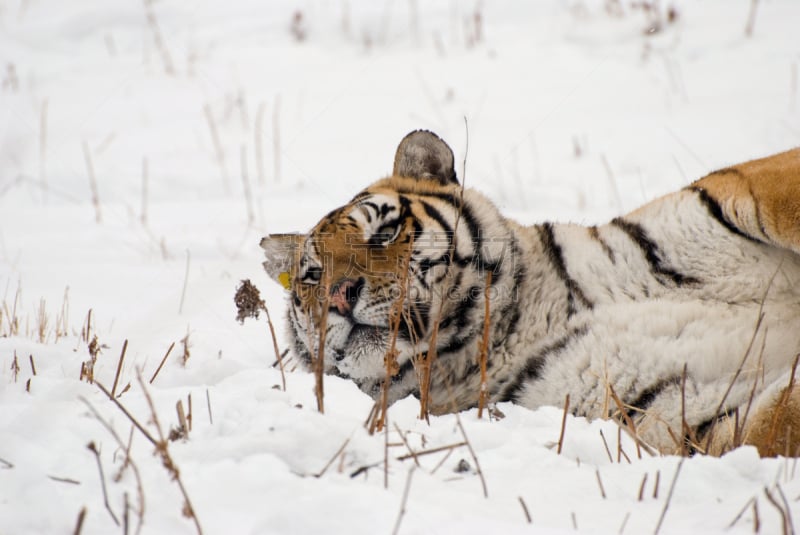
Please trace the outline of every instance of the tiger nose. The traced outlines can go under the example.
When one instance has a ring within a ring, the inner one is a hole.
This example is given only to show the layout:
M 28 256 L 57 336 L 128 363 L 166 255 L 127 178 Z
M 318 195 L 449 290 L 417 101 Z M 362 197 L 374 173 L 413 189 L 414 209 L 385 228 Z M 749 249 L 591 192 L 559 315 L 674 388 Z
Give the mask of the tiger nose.
M 346 315 L 350 314 L 358 299 L 359 290 L 361 286 L 361 282 L 353 279 L 343 279 L 331 288 L 329 304 L 331 307 L 335 307 L 339 314 Z

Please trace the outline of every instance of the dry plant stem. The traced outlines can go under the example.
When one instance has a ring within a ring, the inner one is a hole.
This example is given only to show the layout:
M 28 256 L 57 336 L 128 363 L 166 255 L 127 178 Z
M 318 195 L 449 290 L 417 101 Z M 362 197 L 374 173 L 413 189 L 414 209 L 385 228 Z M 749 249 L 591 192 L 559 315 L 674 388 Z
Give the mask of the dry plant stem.
M 240 159 L 241 173 L 243 184 L 243 188 L 247 213 L 248 215 L 248 225 L 253 225 L 255 221 L 255 216 L 253 202 L 253 197 L 248 176 L 247 167 L 247 160 L 246 147 L 243 143 L 240 150 Z
M 518 496 L 518 500 L 521 506 L 527 522 L 528 524 L 532 524 L 532 519 L 527 506 L 525 502 L 522 497 L 523 496 Z
M 48 479 L 58 482 L 75 485 L 79 485 L 82 483 L 81 482 L 70 478 L 60 477 L 51 475 L 47 475 Z
M 282 390 L 286 392 L 286 382 L 283 357 L 278 348 L 277 339 L 273 323 L 271 321 L 271 317 L 265 303 L 262 300 L 261 307 L 265 313 L 273 344 L 273 347 L 279 367 L 281 376 L 282 386 Z
M 431 367 L 437 355 L 437 346 L 436 346 L 440 320 L 441 318 L 437 317 L 434 322 L 430 339 L 429 348 L 425 355 L 421 360 L 420 403 L 420 419 L 427 419 L 429 413 L 428 408 L 429 394 L 431 375 Z
M 327 330 L 327 320 L 329 307 L 330 278 L 330 270 L 325 270 L 326 275 L 322 290 L 324 298 L 321 304 L 321 320 L 319 326 L 319 335 L 317 357 L 314 363 L 315 387 L 315 395 L 319 412 L 324 414 L 324 353 Z
M 755 24 L 758 4 L 758 0 L 751 0 L 751 5 L 749 13 L 745 30 L 745 34 L 747 37 L 751 37 L 753 33 Z
M 336 459 L 342 454 L 346 447 L 349 443 L 351 437 L 348 437 L 336 452 L 330 459 L 318 474 L 314 474 L 314 478 L 319 478 L 323 476 Z
M 648 474 L 646 473 L 645 473 L 641 483 L 640 486 L 637 501 L 641 502 L 643 499 L 644 491 L 646 483 L 648 478 Z
M 411 447 L 407 440 L 406 436 L 403 433 L 399 427 L 395 422 L 394 425 L 395 429 L 409 453 L 412 457 L 417 467 L 421 466 L 420 465 L 419 461 L 415 452 Z
M 165 468 L 169 473 L 173 480 L 177 483 L 185 502 L 183 511 L 184 515 L 192 519 L 195 525 L 198 535 L 202 535 L 202 529 L 185 487 L 180 477 L 180 473 L 169 452 L 168 443 L 161 428 L 152 398 L 147 390 L 139 370 L 137 370 L 137 379 L 143 392 L 151 413 L 151 417 L 159 436 L 159 440 L 156 446 L 156 451 L 160 457 Z
M 487 373 L 488 351 L 490 324 L 490 292 L 492 281 L 492 271 L 487 271 L 486 276 L 484 294 L 484 321 L 482 338 L 480 342 L 479 362 L 481 378 L 480 383 L 478 405 L 478 419 L 482 418 L 483 410 L 486 403 L 488 394 Z
M 678 477 L 683 464 L 685 460 L 685 457 L 682 457 L 679 462 L 668 493 L 665 503 L 653 535 L 657 535 L 659 532 L 668 509 L 672 498 Z
M 596 472 L 596 477 L 601 494 L 601 498 L 605 499 L 607 498 L 600 474 L 599 469 L 596 469 L 595 474 Z
M 273 136 L 273 178 L 276 183 L 280 182 L 281 176 L 281 158 L 280 123 L 280 95 L 276 95 L 275 99 L 272 118 Z
M 29 354 L 29 360 L 32 372 L 32 373 L 35 377 L 37 374 L 33 358 L 32 354 Z
M 126 463 L 130 466 L 133 471 L 137 486 L 137 493 L 139 502 L 139 506 L 137 512 L 138 519 L 136 533 L 140 532 L 143 522 L 145 507 L 145 501 L 142 480 L 137 466 L 130 456 L 130 446 L 126 447 L 122 440 L 112 426 L 107 421 L 103 419 L 93 405 L 83 397 L 78 397 L 94 415 L 94 416 L 112 436 L 115 440 L 120 448 L 126 452 Z
M 167 358 L 174 347 L 176 342 L 172 342 L 154 373 L 150 378 L 149 382 L 151 385 L 162 368 Z
M 657 470 L 655 479 L 653 492 L 652 497 L 653 499 L 657 499 L 658 497 L 659 488 L 660 484 L 660 470 Z
M 43 189 L 43 194 L 46 200 L 48 192 L 48 188 L 46 170 L 46 152 L 47 130 L 48 99 L 46 97 L 43 101 L 40 114 L 40 126 L 39 149 L 39 180 Z
M 789 529 L 791 534 L 794 535 L 795 531 L 794 528 L 794 524 L 791 515 L 791 510 L 787 499 L 780 485 L 776 485 L 776 488 L 780 496 L 785 509 L 786 515 L 786 524 Z
M 613 458 L 611 452 L 604 434 L 602 430 L 602 428 L 599 432 L 603 442 L 606 453 L 610 462 L 613 463 Z
M 190 265 L 190 251 L 188 248 L 186 251 L 186 262 L 184 279 L 183 284 L 179 306 L 178 314 L 182 314 L 182 313 L 188 282 L 189 273 Z
M 483 491 L 484 497 L 488 499 L 488 491 L 485 479 L 477 457 L 468 438 L 465 430 L 463 426 L 459 414 L 455 413 L 457 425 L 463 437 L 469 452 L 475 464 L 476 470 L 481 482 Z
M 171 57 L 167 49 L 153 9 L 153 0 L 144 0 L 145 12 L 147 21 L 152 31 L 155 44 L 161 56 L 164 67 L 165 73 L 171 76 L 175 75 L 175 71 Z
M 794 530 L 791 524 L 787 513 L 784 509 L 782 505 L 773 497 L 768 488 L 764 487 L 764 492 L 768 500 L 778 511 L 781 516 L 782 520 L 782 531 L 783 535 L 794 534 Z
M 126 339 L 123 344 L 123 345 L 116 370 L 115 376 L 111 391 L 111 396 L 116 398 L 116 390 L 118 383 L 119 378 L 123 364 L 128 344 L 128 340 Z
M 789 401 L 790 396 L 795 385 L 795 375 L 800 357 L 799 353 L 795 358 L 791 370 L 789 384 L 782 392 L 778 402 L 776 404 L 776 409 L 774 412 L 770 431 L 766 443 L 769 447 L 767 452 L 771 455 L 779 453 L 774 450 L 774 445 L 778 437 L 779 426 L 778 425 L 781 417 Z
M 383 420 L 384 426 L 384 464 L 383 462 L 384 489 L 388 489 L 389 479 L 389 442 L 388 438 L 389 436 L 388 415 L 384 414 Z
M 626 407 L 616 393 L 613 387 L 614 386 L 608 385 L 609 392 L 625 422 L 626 430 L 637 445 L 637 454 L 639 459 L 642 459 L 641 452 L 642 449 L 651 456 L 655 456 L 655 451 L 641 440 L 638 435 L 634 421 L 625 409 Z M 636 407 L 628 407 L 634 409 Z
M 266 110 L 266 103 L 261 102 L 258 107 L 255 120 L 254 139 L 255 155 L 258 184 L 263 186 L 266 180 L 265 175 L 263 152 L 263 126 L 264 114 Z
M 460 447 L 467 445 L 467 442 L 463 441 L 449 445 L 437 447 L 426 450 L 418 451 L 411 454 L 411 453 L 396 457 L 396 460 L 403 461 L 412 458 L 418 459 L 421 456 L 437 453 L 444 451 L 448 451 L 449 452 Z
M 213 418 L 210 399 L 209 389 L 206 389 L 206 393 L 207 407 L 209 418 L 209 422 L 212 426 L 213 424 Z
M 565 401 L 563 410 L 562 419 L 559 438 L 557 448 L 557 454 L 561 454 L 563 442 L 565 431 L 566 422 L 569 406 L 570 397 L 568 393 L 565 398 Z
M 757 501 L 755 497 L 747 501 L 739 512 L 727 527 L 728 530 L 732 528 L 740 519 L 751 505 Z
M 158 442 L 128 411 L 100 382 L 93 383 L 114 403 L 140 432 L 150 441 L 153 446 L 158 446 Z
M 92 203 L 94 207 L 96 223 L 102 223 L 102 217 L 96 178 L 91 156 L 90 149 L 88 143 L 84 140 L 82 145 L 83 149 L 84 157 L 91 189 Z
M 99 472 L 104 503 L 105 507 L 116 525 L 119 527 L 120 523 L 117 517 L 111 508 L 109 503 L 104 474 L 100 457 L 99 451 L 98 451 L 94 442 L 90 442 L 87 447 L 95 456 Z
M 398 534 L 402 519 L 406 511 L 406 507 L 410 489 L 413 475 L 416 467 L 412 466 L 409 470 L 407 476 L 406 483 L 403 494 L 399 513 L 393 530 L 393 535 L 397 535 Z
M 3 465 L 0 468 L 6 469 L 10 469 L 15 468 L 13 464 L 4 459 L 0 458 L 0 465 Z
M 73 535 L 80 535 L 82 531 L 83 525 L 87 512 L 86 507 L 83 507 L 79 513 L 77 518 L 76 525 L 73 531 Z
M 204 107 L 204 114 L 208 123 L 215 151 L 217 161 L 226 192 L 230 193 L 230 182 L 227 174 L 225 162 L 225 154 L 220 139 L 217 127 L 210 107 L 207 103 Z

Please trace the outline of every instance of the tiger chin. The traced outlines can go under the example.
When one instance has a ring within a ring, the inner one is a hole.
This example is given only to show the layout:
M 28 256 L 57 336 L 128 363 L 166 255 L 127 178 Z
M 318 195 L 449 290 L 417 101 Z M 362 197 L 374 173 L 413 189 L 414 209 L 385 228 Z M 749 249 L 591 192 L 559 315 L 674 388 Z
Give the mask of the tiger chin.
M 454 412 L 477 406 L 481 387 L 480 350 L 487 348 L 485 379 L 490 402 L 510 401 L 526 407 L 563 406 L 568 395 L 570 413 L 591 418 L 618 418 L 645 443 L 664 453 L 694 451 L 720 454 L 741 443 L 754 444 L 762 455 L 800 454 L 800 388 L 794 388 L 793 366 L 800 351 L 800 148 L 717 171 L 601 226 L 545 223 L 525 227 L 503 216 L 486 196 L 458 184 L 452 149 L 434 133 L 418 130 L 407 135 L 397 148 L 392 175 L 379 180 L 321 219 L 307 235 L 273 234 L 262 239 L 267 273 L 287 289 L 287 322 L 292 352 L 308 369 L 323 354 L 324 372 L 350 379 L 376 400 L 388 376 L 388 402 L 420 393 L 423 361 L 431 359 L 427 407 L 434 413 Z M 484 336 L 488 300 L 488 336 Z

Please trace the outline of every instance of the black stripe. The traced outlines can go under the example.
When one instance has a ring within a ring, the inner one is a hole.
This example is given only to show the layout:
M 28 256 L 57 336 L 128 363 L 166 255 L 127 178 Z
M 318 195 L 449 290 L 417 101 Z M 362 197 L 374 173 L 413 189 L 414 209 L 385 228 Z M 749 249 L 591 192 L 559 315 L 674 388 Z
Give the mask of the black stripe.
M 582 289 L 576 281 L 569 276 L 566 267 L 561 246 L 557 242 L 554 235 L 553 226 L 551 223 L 546 223 L 539 227 L 540 238 L 545 252 L 559 276 L 563 281 L 568 291 L 568 308 L 567 312 L 568 318 L 578 311 L 575 306 L 575 300 L 579 301 L 581 305 L 589 309 L 593 309 L 593 304 L 585 295 Z
M 697 278 L 682 274 L 664 265 L 662 258 L 662 253 L 657 245 L 649 236 L 642 226 L 619 217 L 612 220 L 611 224 L 617 227 L 627 234 L 639 247 L 642 251 L 646 260 L 650 265 L 651 272 L 668 278 L 679 287 L 685 284 L 696 284 L 701 281 Z M 660 284 L 664 284 L 659 278 Z
M 597 226 L 590 226 L 588 230 L 590 238 L 598 242 L 601 247 L 613 265 L 615 263 L 615 257 L 614 252 L 608 244 L 600 237 L 599 232 Z
M 641 391 L 635 399 L 623 402 L 628 406 L 631 407 L 628 411 L 628 415 L 632 417 L 634 414 L 646 411 L 661 394 L 667 389 L 673 386 L 679 386 L 681 382 L 681 376 L 674 376 L 661 380 Z
M 504 390 L 500 396 L 499 401 L 508 401 L 517 402 L 516 398 L 525 384 L 536 380 L 542 378 L 543 372 L 547 362 L 548 357 L 556 355 L 565 349 L 572 342 L 586 335 L 589 330 L 587 324 L 578 328 L 572 330 L 567 334 L 533 355 L 527 358 L 525 366 L 520 370 L 514 379 Z
M 707 209 L 710 215 L 730 232 L 752 241 L 759 242 L 756 238 L 745 233 L 726 218 L 718 202 L 704 189 L 698 186 L 689 186 L 687 190 L 697 193 L 701 202 Z
M 446 234 L 447 238 L 448 244 L 452 243 L 453 235 L 453 230 L 451 226 L 439 210 L 424 200 L 419 200 L 420 204 L 423 208 L 427 216 L 436 221 Z

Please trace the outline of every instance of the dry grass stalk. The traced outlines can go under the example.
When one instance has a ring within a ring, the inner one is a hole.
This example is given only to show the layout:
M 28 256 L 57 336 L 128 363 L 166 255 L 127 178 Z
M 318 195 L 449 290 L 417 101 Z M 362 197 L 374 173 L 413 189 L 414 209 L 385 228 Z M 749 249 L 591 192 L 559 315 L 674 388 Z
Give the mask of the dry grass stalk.
M 247 170 L 247 162 L 246 145 L 242 144 L 240 151 L 240 163 L 242 180 L 247 214 L 248 214 L 248 225 L 252 226 L 255 221 L 255 217 L 253 197 Z
M 400 510 L 392 532 L 393 535 L 397 535 L 398 534 L 402 519 L 406 511 L 406 507 L 411 485 L 413 475 L 416 468 L 417 467 L 413 466 L 409 469 L 404 490 L 401 502 Z
M 161 361 L 159 365 L 149 380 L 149 384 L 152 384 L 158 374 L 162 368 L 170 353 L 175 346 L 175 342 L 172 342 Z
M 350 437 L 348 437 L 326 464 L 319 473 L 313 475 L 315 478 L 319 478 L 323 476 L 336 459 L 343 453 L 350 440 Z
M 183 405 L 182 400 L 178 400 L 176 404 L 176 410 L 179 424 L 177 428 L 171 428 L 168 436 L 168 440 L 175 441 L 182 439 L 188 439 L 188 424 Z
M 281 105 L 280 95 L 276 95 L 273 108 L 272 122 L 273 142 L 273 177 L 276 183 L 280 182 L 281 178 L 281 147 L 280 124 L 280 103 Z
M 182 348 L 181 364 L 185 367 L 187 365 L 188 361 L 191 356 L 191 352 L 190 350 L 191 346 L 189 338 L 191 333 L 187 325 L 187 333 L 180 341 Z
M 745 29 L 745 34 L 747 37 L 751 37 L 753 33 L 757 14 L 758 0 L 751 0 L 751 4 Z
M 193 413 L 192 406 L 192 396 L 189 392 L 187 401 L 188 405 L 188 412 L 186 416 L 186 418 L 188 425 L 188 431 L 191 432 L 192 430 Z
M 321 290 L 324 297 L 320 305 L 319 335 L 316 358 L 312 364 L 313 365 L 315 380 L 315 395 L 318 411 L 324 414 L 324 354 L 327 331 L 327 322 L 329 307 L 331 280 L 330 269 L 326 269 L 324 280 Z
M 92 309 L 88 309 L 86 320 L 81 330 L 81 335 L 80 340 L 85 343 L 89 343 L 91 336 L 91 327 L 92 313 Z
M 29 354 L 29 360 L 32 373 L 33 376 L 36 376 L 37 374 L 35 365 L 34 360 L 32 354 Z
M 637 501 L 641 502 L 643 499 L 645 487 L 648 477 L 648 473 L 645 472 L 641 483 L 640 486 L 638 494 Z
M 225 159 L 225 153 L 221 143 L 217 127 L 211 108 L 209 104 L 205 104 L 203 110 L 209 127 L 217 161 L 226 192 L 229 193 L 231 188 L 229 179 L 226 168 Z
M 185 299 L 186 292 L 188 284 L 189 273 L 190 267 L 190 251 L 188 248 L 186 251 L 186 258 L 185 271 L 184 278 L 179 306 L 178 314 L 182 314 L 182 311 Z M 188 332 L 187 335 L 188 338 Z
M 244 279 L 241 283 L 236 292 L 234 297 L 234 301 L 237 308 L 237 321 L 243 323 L 245 319 L 251 317 L 257 319 L 261 311 L 265 312 L 272 340 L 277 363 L 280 369 L 282 384 L 282 390 L 286 392 L 286 384 L 283 357 L 278 348 L 277 339 L 271 317 L 265 302 L 261 299 L 259 290 L 248 279 Z
M 621 459 L 623 456 L 630 465 L 631 461 L 627 455 L 622 447 L 622 427 L 618 425 L 617 430 L 618 435 L 617 438 L 617 464 L 621 463 Z
M 138 467 L 130 456 L 130 447 L 132 439 L 132 433 L 127 447 L 109 422 L 102 418 L 97 410 L 89 401 L 82 397 L 78 397 L 87 407 L 92 412 L 94 416 L 112 436 L 115 440 L 119 448 L 125 451 L 126 457 L 125 462 L 118 475 L 121 479 L 121 471 L 126 466 L 131 466 L 137 486 L 137 492 L 138 506 L 136 509 L 138 520 L 136 532 L 138 534 L 142 527 L 145 510 L 145 500 L 143 486 L 141 476 Z
M 751 505 L 752 505 L 758 500 L 754 497 L 749 500 L 744 505 L 739 512 L 726 528 L 730 530 L 740 519 Z
M 653 492 L 652 497 L 653 499 L 657 499 L 658 497 L 660 482 L 660 470 L 657 470 L 655 479 Z
M 73 531 L 73 535 L 80 535 L 82 531 L 84 521 L 86 516 L 87 510 L 85 506 L 84 506 L 79 513 L 76 521 L 76 525 Z
M 599 469 L 596 469 L 595 471 L 598 484 L 601 494 L 601 498 L 606 499 L 607 498 L 600 474 Z
M 69 335 L 69 289 L 68 285 L 65 289 L 61 310 L 56 319 L 55 332 L 55 338 L 56 342 L 63 336 Z
M 405 435 L 395 422 L 394 425 L 396 431 L 400 437 L 407 450 L 414 460 L 416 466 L 419 467 L 420 465 L 418 458 L 415 452 L 411 447 Z
M 104 503 L 105 507 L 115 524 L 119 527 L 120 523 L 116 515 L 111 508 L 109 503 L 105 479 L 99 452 L 94 442 L 90 442 L 87 447 L 94 455 L 96 460 L 99 472 Z
M 482 336 L 479 347 L 479 362 L 481 378 L 480 383 L 478 403 L 478 419 L 482 418 L 483 410 L 487 400 L 489 390 L 487 380 L 488 349 L 490 329 L 490 293 L 492 281 L 492 271 L 487 271 L 486 276 L 484 294 L 484 320 Z
M 180 473 L 178 468 L 171 456 L 168 447 L 168 442 L 165 438 L 153 401 L 147 389 L 139 371 L 137 369 L 137 379 L 143 392 L 151 413 L 151 419 L 158 433 L 159 439 L 155 444 L 157 453 L 161 459 L 164 467 L 178 486 L 184 499 L 184 506 L 182 511 L 185 516 L 193 521 L 198 534 L 202 535 L 202 529 L 185 487 L 180 477 Z
M 682 457 L 679 462 L 674 476 L 669 489 L 667 497 L 665 503 L 654 532 L 654 535 L 657 535 L 662 525 L 673 495 L 677 480 L 681 469 L 686 458 Z
M 155 45 L 158 50 L 163 62 L 166 75 L 174 76 L 176 73 L 172 59 L 170 54 L 166 47 L 153 7 L 153 0 L 144 0 L 144 4 L 146 19 L 152 32 Z
M 522 508 L 525 517 L 528 524 L 532 524 L 532 519 L 527 506 L 525 502 L 522 497 L 523 496 L 518 496 L 518 500 Z
M 18 362 L 18 358 L 15 349 L 14 354 L 14 355 L 10 369 L 15 383 L 17 382 L 19 372 L 21 370 Z
M 74 485 L 79 485 L 82 483 L 81 482 L 71 478 L 62 477 L 50 475 L 47 475 L 48 479 L 58 482 L 63 483 Z
M 128 340 L 126 339 L 123 344 L 123 345 L 116 370 L 114 381 L 112 386 L 111 393 L 112 397 L 116 397 L 116 390 L 118 383 L 119 378 L 123 364 L 128 344 Z
M 208 410 L 209 422 L 212 426 L 213 424 L 213 416 L 211 406 L 209 389 L 207 387 L 206 391 L 207 409 Z
M 566 422 L 569 406 L 570 397 L 568 393 L 565 397 L 565 401 L 563 410 L 562 419 L 559 438 L 557 445 L 557 454 L 561 455 L 563 445 L 563 441 L 565 432 Z
M 258 107 L 255 122 L 254 137 L 255 157 L 258 183 L 262 186 L 266 183 L 266 175 L 264 167 L 263 148 L 263 122 L 266 109 L 266 103 L 261 102 Z
M 84 139 L 83 144 L 83 150 L 85 162 L 89 179 L 93 206 L 94 206 L 96 223 L 102 223 L 102 217 L 97 183 L 90 150 L 88 143 Z
M 88 344 L 87 348 L 90 356 L 89 360 L 81 363 L 80 380 L 86 380 L 89 384 L 94 383 L 94 371 L 97 359 L 102 349 L 107 346 L 100 344 L 96 335 L 94 335 Z
M 37 326 L 36 330 L 39 343 L 43 344 L 46 343 L 49 327 L 49 319 L 46 310 L 46 301 L 42 298 L 40 300 L 36 315 L 37 321 Z
M 779 422 L 780 424 L 785 410 L 790 401 L 790 397 L 795 385 L 795 375 L 800 357 L 799 353 L 795 358 L 792 367 L 788 386 L 782 391 L 774 411 L 770 429 L 766 442 L 766 455 L 771 456 L 782 453 L 774 450 L 778 440 L 778 433 L 780 429 Z M 787 448 L 789 443 L 787 439 L 786 446 Z M 787 426 L 787 432 L 791 431 Z
M 7 303 L 4 298 L 3 306 L 5 321 L 8 325 L 8 327 L 5 336 L 14 336 L 19 334 L 19 319 L 17 315 L 17 306 L 19 302 L 21 290 L 21 285 L 18 283 L 13 303 L 10 310 Z
M 764 492 L 767 499 L 778 511 L 782 519 L 782 535 L 794 535 L 795 531 L 791 522 L 791 518 L 788 505 L 788 502 L 785 507 L 774 498 L 767 487 L 764 487 Z M 778 485 L 777 488 L 780 492 L 780 488 Z M 785 503 L 785 495 L 783 499 Z
M 43 194 L 46 200 L 48 189 L 46 169 L 47 122 L 48 108 L 48 100 L 46 97 L 42 103 L 40 114 L 39 151 L 39 181 L 43 189 Z
M 599 432 L 604 445 L 605 450 L 607 454 L 609 461 L 609 462 L 614 463 L 613 458 L 611 452 L 604 434 L 602 430 L 602 428 Z
M 655 451 L 640 439 L 634 422 L 627 409 L 638 410 L 638 408 L 629 406 L 624 404 L 616 393 L 613 387 L 608 383 L 608 391 L 611 397 L 617 406 L 618 410 L 624 421 L 626 430 L 635 442 L 637 447 L 637 455 L 640 460 L 642 457 L 641 451 L 642 449 L 651 456 L 655 455 Z M 616 421 L 619 426 L 620 424 L 618 418 Z M 671 434 L 671 430 L 667 431 Z
M 13 464 L 4 459 L 0 458 L 0 468 L 5 469 L 10 469 L 15 468 Z
M 30 393 L 31 381 L 30 377 L 26 382 L 26 392 L 29 393 Z
M 452 452 L 453 450 L 463 446 L 468 445 L 466 441 L 456 443 L 452 444 L 406 454 L 396 457 L 396 460 L 403 461 L 412 458 L 417 459 L 422 456 L 430 454 L 438 453 L 444 451 Z
M 486 482 L 477 457 L 468 438 L 458 413 L 455 413 L 457 425 L 464 439 L 465 444 L 475 464 L 476 470 L 481 482 L 483 491 L 484 497 L 488 499 L 488 491 Z
M 420 419 L 428 420 L 429 410 L 429 395 L 432 365 L 436 358 L 437 354 L 437 346 L 436 346 L 439 327 L 441 317 L 438 316 L 434 321 L 431 334 L 428 351 L 419 359 L 418 364 L 420 368 Z M 441 307 L 440 309 L 440 316 L 441 316 Z

